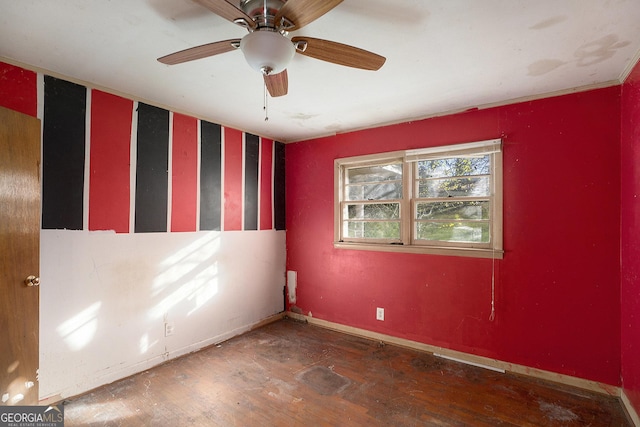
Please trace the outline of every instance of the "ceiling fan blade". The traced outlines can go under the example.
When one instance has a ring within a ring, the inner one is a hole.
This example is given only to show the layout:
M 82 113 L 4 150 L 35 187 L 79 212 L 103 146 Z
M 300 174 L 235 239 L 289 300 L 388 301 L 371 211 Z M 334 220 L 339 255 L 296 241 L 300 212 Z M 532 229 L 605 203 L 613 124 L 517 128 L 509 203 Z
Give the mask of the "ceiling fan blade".
M 287 71 L 286 69 L 281 72 L 277 74 L 264 75 L 264 81 L 266 86 L 269 93 L 272 97 L 277 97 L 286 95 L 288 91 L 288 78 Z
M 255 29 L 257 25 L 250 16 L 232 4 L 225 0 L 194 0 L 199 4 L 207 8 L 211 11 L 225 19 L 233 23 L 239 24 L 238 20 L 243 20 L 248 28 Z
M 286 31 L 293 31 L 299 29 L 317 19 L 341 3 L 344 0 L 287 0 L 277 13 L 275 18 L 276 26 L 282 22 L 282 18 L 286 18 L 293 26 L 285 26 Z
M 170 65 L 173 65 L 212 56 L 231 51 L 236 49 L 239 45 L 241 39 L 229 39 L 231 40 L 220 41 L 190 48 L 180 51 L 158 58 L 159 62 Z
M 296 52 L 300 54 L 340 65 L 368 70 L 378 70 L 385 63 L 386 58 L 371 52 L 351 46 L 326 40 L 299 36 L 291 39 L 295 46 L 297 45 Z

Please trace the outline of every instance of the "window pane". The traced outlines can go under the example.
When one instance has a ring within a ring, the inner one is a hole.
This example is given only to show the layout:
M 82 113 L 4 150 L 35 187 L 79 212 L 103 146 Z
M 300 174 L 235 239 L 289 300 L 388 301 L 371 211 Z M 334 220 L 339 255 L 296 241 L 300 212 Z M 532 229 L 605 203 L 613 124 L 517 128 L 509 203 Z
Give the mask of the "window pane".
M 345 237 L 354 238 L 390 239 L 396 240 L 400 238 L 400 221 L 347 221 L 345 229 L 346 233 Z
M 400 219 L 400 207 L 399 203 L 386 203 L 384 204 L 353 204 L 347 205 L 347 210 L 346 214 L 348 219 Z
M 418 180 L 418 197 L 423 198 L 463 197 L 481 197 L 490 195 L 490 181 L 489 176 L 484 176 L 480 177 L 474 177 L 450 178 L 426 180 Z
M 416 206 L 416 219 L 441 219 L 464 220 L 489 220 L 489 209 L 490 205 L 489 201 L 455 201 L 453 202 L 434 202 L 418 203 Z
M 379 165 L 347 169 L 347 183 L 352 184 L 356 183 L 385 181 L 394 180 L 402 180 L 402 164 L 389 164 L 385 165 Z
M 417 161 L 418 173 L 418 178 L 435 178 L 461 176 L 480 175 L 486 175 L 490 173 L 490 155 L 475 157 L 460 157 L 431 160 Z
M 422 240 L 453 242 L 484 243 L 488 243 L 490 238 L 488 222 L 418 222 L 416 226 L 416 238 Z
M 360 185 L 349 185 L 348 188 L 347 200 L 377 200 L 402 199 L 402 181 L 398 182 Z

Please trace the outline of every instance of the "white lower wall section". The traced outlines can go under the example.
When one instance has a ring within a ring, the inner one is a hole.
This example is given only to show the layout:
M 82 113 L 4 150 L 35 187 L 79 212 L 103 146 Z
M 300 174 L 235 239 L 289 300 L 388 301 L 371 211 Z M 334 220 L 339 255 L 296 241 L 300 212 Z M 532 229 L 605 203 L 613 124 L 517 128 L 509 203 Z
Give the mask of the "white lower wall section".
M 285 231 L 273 231 L 118 234 L 106 232 L 43 230 L 41 234 L 40 368 L 39 377 L 41 400 L 70 397 L 146 369 L 164 361 L 231 337 L 245 331 L 261 320 L 284 310 L 283 291 L 285 284 Z M 174 325 L 174 335 L 165 337 L 165 321 Z

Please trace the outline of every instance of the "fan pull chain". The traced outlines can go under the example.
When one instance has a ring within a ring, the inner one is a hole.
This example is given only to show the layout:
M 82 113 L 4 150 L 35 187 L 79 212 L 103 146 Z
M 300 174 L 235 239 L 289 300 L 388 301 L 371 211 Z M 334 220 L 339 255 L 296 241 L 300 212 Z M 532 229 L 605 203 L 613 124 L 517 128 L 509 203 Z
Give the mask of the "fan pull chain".
M 265 81 L 264 86 L 264 94 L 263 109 L 265 113 L 265 117 L 264 120 L 265 122 L 269 120 L 268 115 L 268 101 L 267 86 Z

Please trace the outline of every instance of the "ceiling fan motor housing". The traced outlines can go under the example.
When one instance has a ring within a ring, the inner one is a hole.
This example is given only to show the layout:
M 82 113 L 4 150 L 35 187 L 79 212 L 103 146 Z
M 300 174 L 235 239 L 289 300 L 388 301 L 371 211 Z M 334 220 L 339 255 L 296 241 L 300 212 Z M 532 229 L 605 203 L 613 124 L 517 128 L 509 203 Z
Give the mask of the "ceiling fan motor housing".
M 284 0 L 243 0 L 240 4 L 241 10 L 253 19 L 259 28 L 263 27 L 276 28 L 275 17 L 277 13 L 284 4 Z

